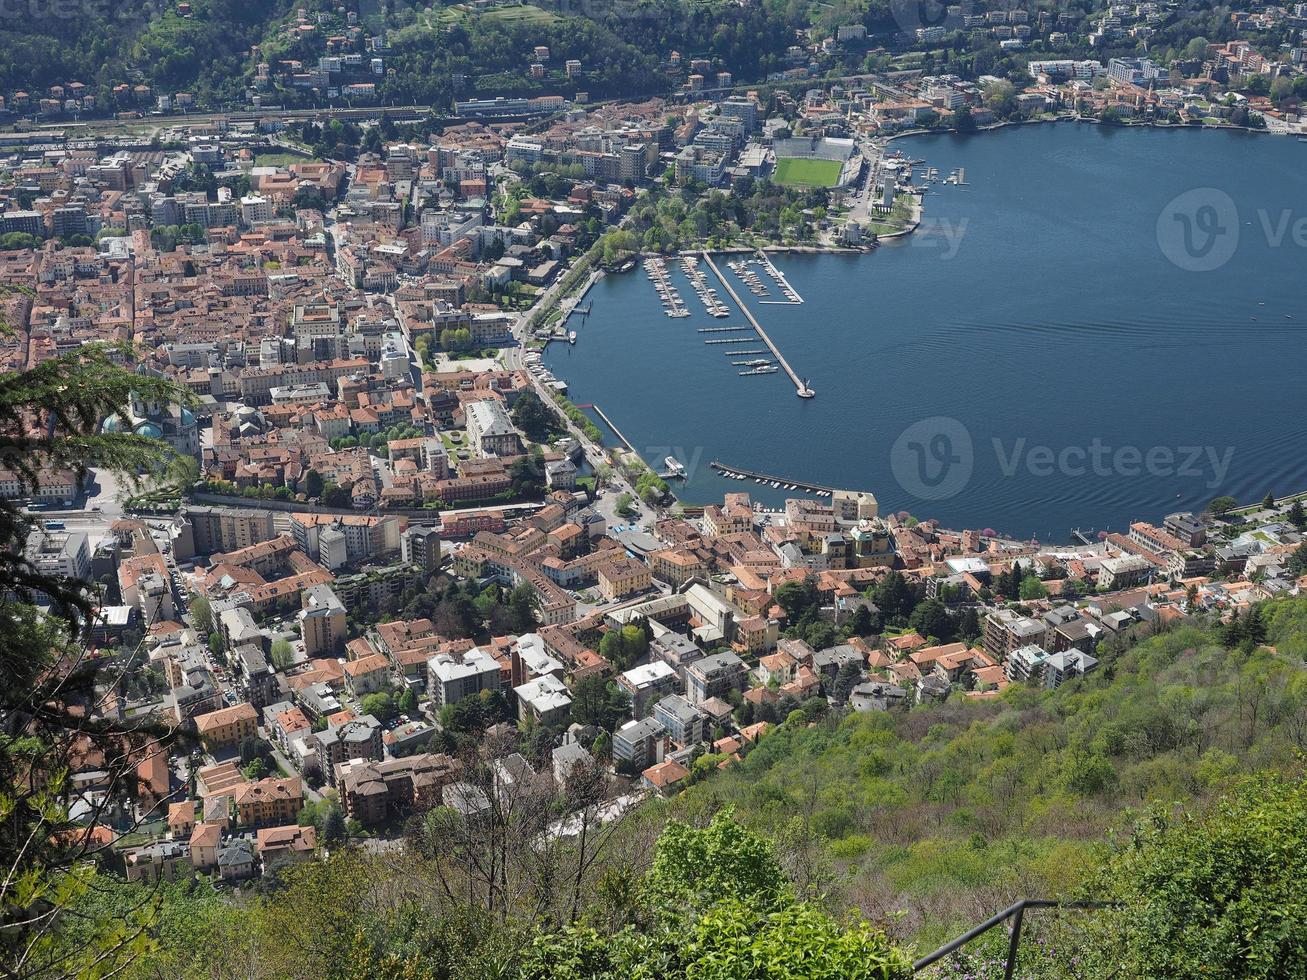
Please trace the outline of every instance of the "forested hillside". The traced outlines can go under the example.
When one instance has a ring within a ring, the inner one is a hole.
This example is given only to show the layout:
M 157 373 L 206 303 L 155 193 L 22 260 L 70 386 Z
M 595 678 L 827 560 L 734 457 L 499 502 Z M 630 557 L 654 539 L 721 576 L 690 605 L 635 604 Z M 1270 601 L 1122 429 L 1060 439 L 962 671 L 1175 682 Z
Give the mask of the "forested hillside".
M 944 940 L 1019 897 L 1065 896 L 1084 884 L 1112 830 L 1128 826 L 1127 810 L 1208 799 L 1251 770 L 1292 770 L 1307 746 L 1307 599 L 1271 602 L 1229 628 L 1175 630 L 1122 650 L 1100 648 L 1102 670 L 1054 692 L 1016 686 L 991 701 L 961 698 L 904 713 L 858 714 L 806 724 L 794 717 L 735 766 L 691 789 L 672 809 L 692 821 L 732 804 L 752 825 L 789 844 L 800 883 L 838 895 L 879 921 L 893 921 L 895 934 L 927 944 Z
M 253 68 L 249 49 L 263 40 L 271 24 L 291 10 L 291 0 L 262 0 L 256 4 L 239 0 L 192 0 L 189 5 L 143 0 L 88 3 L 14 4 L 0 20 L 0 91 L 26 90 L 36 99 L 51 86 L 81 81 L 106 109 L 137 107 L 133 97 L 113 94 L 114 86 L 145 84 L 160 92 L 190 91 L 201 105 L 241 97 L 245 80 Z M 186 16 L 179 13 L 180 6 L 190 6 Z M 20 8 L 25 16 L 13 16 Z

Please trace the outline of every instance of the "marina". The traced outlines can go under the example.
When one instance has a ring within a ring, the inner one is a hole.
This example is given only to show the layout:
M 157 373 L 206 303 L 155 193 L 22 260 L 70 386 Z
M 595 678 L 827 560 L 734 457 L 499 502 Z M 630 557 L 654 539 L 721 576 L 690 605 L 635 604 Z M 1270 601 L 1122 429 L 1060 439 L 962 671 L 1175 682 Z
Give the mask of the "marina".
M 718 460 L 712 460 L 709 466 L 726 478 L 740 481 L 751 480 L 755 483 L 789 491 L 799 491 L 811 493 L 820 497 L 829 497 L 836 491 L 836 488 L 814 483 L 793 480 L 741 467 L 724 464 Z
M 644 264 L 646 273 L 653 284 L 661 302 L 665 315 L 672 318 L 682 318 L 690 316 L 690 311 L 685 305 L 678 291 L 670 279 L 665 260 L 655 257 L 646 260 Z
M 697 256 L 687 254 L 681 257 L 682 269 L 710 315 L 717 318 L 724 318 L 730 315 L 729 307 L 721 301 L 715 288 L 710 286 L 706 276 L 699 267 L 699 260 Z
M 704 252 L 703 257 L 731 298 L 742 311 L 760 338 L 767 346 L 781 367 L 790 378 L 796 388 L 796 394 L 799 398 L 808 399 L 815 397 L 815 392 L 809 385 L 807 379 L 802 378 L 795 372 L 763 329 L 759 322 L 740 299 L 730 284 L 725 279 L 709 254 Z M 768 266 L 774 268 L 768 259 Z M 791 289 L 795 296 L 799 295 Z M 780 276 L 779 270 L 775 275 Z M 790 288 L 786 282 L 786 289 Z
M 805 301 L 766 254 L 760 250 L 758 254 L 758 262 L 767 276 L 771 278 L 785 299 L 781 300 L 761 300 L 760 302 L 770 305 L 796 305 L 801 304 Z
M 1293 283 L 1301 275 L 1302 249 L 1268 247 L 1262 235 L 1249 235 L 1219 272 L 1200 277 L 1176 267 L 1156 243 L 1157 216 L 1177 192 L 1171 161 L 1180 153 L 1203 186 L 1220 186 L 1256 146 L 1256 180 L 1231 191 L 1242 215 L 1277 214 L 1302 181 L 1294 176 L 1306 144 L 1214 131 L 1119 129 L 1069 125 L 1013 127 L 979 137 L 913 136 L 898 143 L 914 157 L 929 157 L 944 177 L 965 166 L 967 188 L 934 187 L 934 217 L 968 231 L 950 261 L 905 239 L 871 254 L 770 254 L 806 302 L 800 306 L 761 306 L 723 263 L 754 252 L 710 256 L 798 374 L 812 378 L 820 398 L 792 402 L 780 377 L 737 377 L 750 357 L 702 356 L 704 339 L 745 340 L 716 348 L 725 351 L 765 347 L 743 332 L 699 334 L 695 329 L 748 323 L 740 310 L 717 322 L 697 310 L 672 262 L 668 266 L 697 319 L 672 330 L 644 277 L 611 275 L 594 286 L 592 311 L 576 347 L 554 343 L 543 361 L 572 386 L 576 401 L 599 401 L 658 469 L 672 447 L 703 447 L 703 460 L 732 460 L 825 485 L 872 487 L 886 511 L 904 511 L 958 528 L 984 524 L 1018 536 L 1075 526 L 1119 529 L 1143 515 L 1202 509 L 1219 493 L 1250 500 L 1307 486 L 1307 458 L 1255 426 L 1251 409 L 1212 399 L 1210 390 L 1181 381 L 1212 372 L 1259 378 L 1258 395 L 1275 413 L 1300 413 L 1301 332 L 1307 309 Z M 1032 472 L 1031 447 L 1090 449 L 1096 437 L 1110 448 L 1172 446 L 1196 441 L 1176 431 L 1176 414 L 1148 410 L 1164 397 L 1218 458 L 1179 474 L 1181 454 L 1167 475 L 1147 470 L 1109 487 L 1088 465 L 1076 474 Z M 960 493 L 924 498 L 911 479 L 920 464 L 932 475 L 932 433 L 908 434 L 922 449 L 894 448 L 907 429 L 935 415 L 960 420 L 971 438 L 971 473 Z M 1106 344 L 1130 386 L 1093 413 L 1066 395 L 1066 366 L 1100 358 Z M 748 490 L 767 505 L 781 505 L 786 493 L 761 484 L 728 481 L 707 465 L 688 467 L 682 501 L 717 502 L 724 489 Z M 1037 218 L 1049 208 L 1084 227 L 1100 227 L 1113 236 L 1098 248 L 1073 256 L 1057 249 L 1058 231 Z M 926 384 L 921 371 L 892 368 L 894 364 L 929 365 L 935 377 L 975 377 L 987 392 L 983 411 L 976 408 L 974 384 Z M 1053 286 L 1073 274 L 1113 284 L 1099 296 Z M 1002 280 L 1014 247 L 1031 268 L 1022 290 Z M 875 389 L 876 424 L 862 425 L 853 407 L 869 385 Z M 1231 279 L 1260 286 L 1231 293 Z

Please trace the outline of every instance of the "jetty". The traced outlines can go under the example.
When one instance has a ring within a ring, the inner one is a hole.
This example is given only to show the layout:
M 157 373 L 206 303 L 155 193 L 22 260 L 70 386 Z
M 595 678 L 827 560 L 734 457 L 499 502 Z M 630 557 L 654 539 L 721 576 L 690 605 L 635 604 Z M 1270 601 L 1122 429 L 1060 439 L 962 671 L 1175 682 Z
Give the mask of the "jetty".
M 758 250 L 758 259 L 764 270 L 772 279 L 786 298 L 782 300 L 760 300 L 760 303 L 770 305 L 796 305 L 801 304 L 805 301 L 792 286 L 781 271 L 775 266 L 765 252 Z
M 725 356 L 746 356 L 766 354 L 770 352 L 766 349 L 740 349 L 742 350 L 724 351 Z
M 747 338 L 735 337 L 721 338 L 709 339 L 704 341 L 705 345 L 721 345 L 738 344 L 748 342 Z
M 617 437 L 625 447 L 633 454 L 639 455 L 634 446 L 603 411 L 598 404 L 589 403 L 585 405 L 577 405 L 578 408 L 589 408 L 593 410 L 605 424 Z
M 709 465 L 713 469 L 730 479 L 751 479 L 757 483 L 773 486 L 779 489 L 792 489 L 811 493 L 821 496 L 829 496 L 838 490 L 833 487 L 774 475 L 741 467 L 725 464 L 718 460 L 712 460 Z
M 739 326 L 713 327 L 698 328 L 697 332 L 705 334 L 712 334 L 749 331 L 751 328 L 746 325 L 737 325 Z
M 801 398 L 809 399 L 815 396 L 815 391 L 793 369 L 753 315 L 720 271 L 710 255 L 705 250 L 703 257 L 734 302 L 752 326 L 759 337 L 770 350 L 781 367 L 789 377 L 796 387 L 796 395 Z

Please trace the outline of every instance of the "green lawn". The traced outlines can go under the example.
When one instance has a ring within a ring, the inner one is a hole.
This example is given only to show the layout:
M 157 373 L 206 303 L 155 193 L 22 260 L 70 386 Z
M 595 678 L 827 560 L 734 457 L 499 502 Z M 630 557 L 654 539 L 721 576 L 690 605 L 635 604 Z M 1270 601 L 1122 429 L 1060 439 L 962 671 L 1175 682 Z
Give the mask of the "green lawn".
M 779 158 L 776 163 L 773 181 L 781 185 L 801 185 L 827 187 L 837 186 L 843 165 L 838 161 L 802 158 Z

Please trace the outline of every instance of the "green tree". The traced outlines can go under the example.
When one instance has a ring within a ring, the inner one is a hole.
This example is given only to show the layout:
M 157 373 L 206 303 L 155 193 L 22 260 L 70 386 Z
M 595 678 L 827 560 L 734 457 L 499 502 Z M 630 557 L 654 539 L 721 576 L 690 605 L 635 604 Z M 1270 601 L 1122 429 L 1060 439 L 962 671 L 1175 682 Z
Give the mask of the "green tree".
M 557 431 L 557 419 L 552 410 L 546 406 L 533 389 L 528 389 L 519 395 L 513 407 L 511 415 L 513 422 L 532 442 L 544 443 L 550 440 Z
M 322 476 L 316 469 L 310 468 L 305 474 L 305 480 L 304 491 L 307 497 L 311 499 L 320 497 L 323 492 L 324 486 L 324 481 Z
M 206 636 L 213 631 L 214 625 L 210 603 L 204 596 L 196 595 L 191 599 L 190 608 L 192 623 L 196 631 L 202 635 Z
M 1237 506 L 1237 501 L 1234 497 L 1227 495 L 1215 497 L 1208 505 L 1208 510 L 1215 516 L 1222 516 L 1232 510 Z
M 382 721 L 388 720 L 397 714 L 396 706 L 389 692 L 380 691 L 364 696 L 361 700 L 360 705 L 364 714 L 371 715 Z
M 1246 980 L 1307 976 L 1307 944 L 1304 940 L 1307 897 L 1301 883 L 1307 879 L 1307 783 L 1300 777 L 1261 774 L 1245 780 L 1208 810 L 1176 816 L 1160 806 L 1136 826 L 1133 836 L 1111 856 L 1094 882 L 1093 893 L 1122 902 L 1121 908 L 1102 913 L 1085 952 L 1100 970 L 1123 976 L 1200 976 Z
M 412 688 L 406 687 L 398 700 L 398 708 L 401 713 L 411 716 L 417 712 L 419 705 L 417 694 Z

